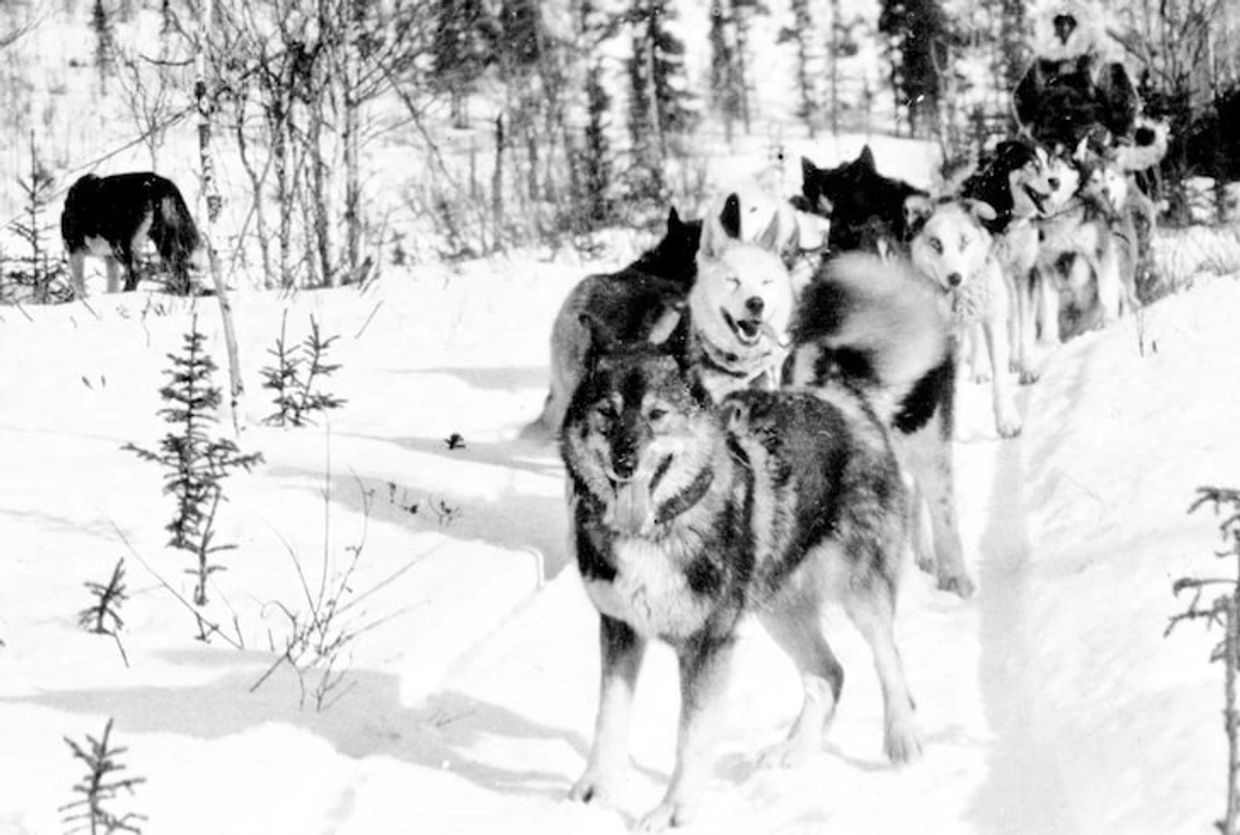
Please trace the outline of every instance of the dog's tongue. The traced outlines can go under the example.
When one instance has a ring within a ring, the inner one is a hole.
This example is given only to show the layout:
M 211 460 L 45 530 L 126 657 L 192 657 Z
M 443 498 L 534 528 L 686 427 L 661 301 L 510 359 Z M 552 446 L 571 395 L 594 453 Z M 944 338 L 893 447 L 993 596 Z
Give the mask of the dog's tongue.
M 620 533 L 627 535 L 639 535 L 647 524 L 651 511 L 649 484 L 648 479 L 636 478 L 617 487 L 612 512 L 612 527 Z

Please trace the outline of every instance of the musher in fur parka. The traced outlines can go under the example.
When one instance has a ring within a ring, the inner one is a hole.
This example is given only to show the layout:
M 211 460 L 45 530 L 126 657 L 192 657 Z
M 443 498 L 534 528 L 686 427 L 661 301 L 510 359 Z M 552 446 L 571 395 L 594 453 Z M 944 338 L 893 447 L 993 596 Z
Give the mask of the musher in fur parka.
M 1103 127 L 1116 139 L 1132 137 L 1140 100 L 1122 63 L 1107 58 L 1103 53 L 1105 33 L 1097 9 L 1084 0 L 1056 0 L 1044 7 L 1036 22 L 1034 62 L 1014 92 L 1014 104 L 1018 118 L 1036 140 L 1050 148 L 1057 146 L 1073 150 L 1082 139 Z

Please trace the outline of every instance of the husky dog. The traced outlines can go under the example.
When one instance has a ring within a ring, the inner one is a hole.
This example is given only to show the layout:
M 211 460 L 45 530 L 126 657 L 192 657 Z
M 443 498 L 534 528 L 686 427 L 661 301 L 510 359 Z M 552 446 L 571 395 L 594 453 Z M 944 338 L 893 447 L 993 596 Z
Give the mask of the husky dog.
M 936 574 L 938 587 L 968 598 L 975 587 L 965 568 L 955 503 L 952 447 L 955 364 L 948 323 L 940 308 L 941 292 L 927 279 L 902 262 L 854 252 L 827 260 L 801 297 L 792 325 L 791 384 L 819 388 L 842 383 L 864 387 L 879 413 L 893 429 L 893 445 L 914 482 L 914 509 L 929 511 L 930 542 L 924 541 L 924 527 L 918 523 L 913 544 L 919 567 Z
M 991 236 L 984 224 L 995 219 L 995 212 L 989 205 L 978 201 L 953 201 L 939 205 L 912 242 L 911 252 L 913 265 L 940 286 L 956 335 L 961 354 L 969 357 L 973 380 L 980 382 L 991 380 L 993 387 L 993 405 L 996 429 L 1002 437 L 1013 437 L 1020 432 L 1021 424 L 1008 378 L 1010 331 L 1018 322 L 1012 311 L 1016 291 L 1014 279 L 1000 265 Z
M 1056 296 L 1055 303 L 1049 303 L 1043 323 L 1044 327 L 1053 319 L 1058 338 L 1067 338 L 1092 328 L 1101 327 L 1115 321 L 1136 305 L 1135 283 L 1138 235 L 1129 206 L 1131 196 L 1124 175 L 1103 158 L 1091 156 L 1079 147 L 1076 158 L 1060 167 L 1060 175 L 1071 195 L 1046 217 L 1039 221 L 1041 240 L 1039 271 L 1052 277 L 1054 284 L 1046 289 L 1048 298 Z
M 702 221 L 682 221 L 674 207 L 669 210 L 665 235 L 656 246 L 620 272 L 587 276 L 570 291 L 554 321 L 551 334 L 550 387 L 541 415 L 522 431 L 522 436 L 532 438 L 558 435 L 570 397 L 586 373 L 585 363 L 594 334 L 601 334 L 608 344 L 621 345 L 647 341 L 662 342 L 673 337 L 687 304 L 687 296 L 697 274 L 696 256 L 702 231 Z M 582 317 L 588 314 L 592 327 L 583 324 Z
M 188 293 L 190 286 L 189 270 L 205 270 L 205 248 L 185 201 L 174 183 L 156 174 L 135 172 L 102 177 L 87 173 L 69 188 L 61 218 L 61 231 L 69 261 L 74 289 L 80 295 L 85 296 L 84 263 L 87 254 L 106 258 L 108 292 L 117 292 L 118 266 L 125 269 L 125 292 L 136 289 L 135 253 L 143 237 L 149 237 L 156 247 L 166 268 L 172 275 L 174 289 Z
M 705 219 L 698 256 L 698 276 L 688 296 L 689 321 L 689 352 L 708 390 L 717 401 L 730 391 L 751 387 L 774 389 L 779 385 L 788 342 L 787 332 L 794 302 L 793 285 L 785 264 L 778 255 L 779 216 L 774 216 L 752 244 L 742 239 L 744 229 L 740 202 L 730 195 L 718 217 L 712 214 Z
M 929 198 L 926 193 L 902 181 L 889 178 L 878 172 L 872 151 L 867 144 L 855 160 L 827 169 L 819 168 L 807 158 L 802 158 L 802 195 L 796 207 L 831 219 L 827 244 L 829 254 L 858 250 L 876 252 L 884 256 L 892 252 L 906 254 L 918 209 Z
M 889 420 L 857 387 L 826 384 L 819 393 L 747 390 L 728 395 L 717 408 L 692 362 L 662 352 L 658 346 L 640 345 L 621 351 L 604 351 L 572 398 L 560 447 L 569 478 L 576 557 L 586 592 L 600 613 L 601 687 L 594 742 L 587 766 L 569 794 L 581 802 L 612 803 L 628 762 L 627 744 L 632 700 L 646 645 L 653 638 L 669 643 L 679 658 L 681 705 L 675 767 L 664 798 L 637 826 L 651 832 L 691 821 L 710 771 L 710 750 L 720 713 L 719 703 L 741 617 L 754 613 L 801 669 L 804 704 L 786 739 L 763 756 L 764 765 L 789 765 L 816 752 L 839 699 L 844 673 L 823 633 L 820 618 L 827 603 L 840 603 L 870 645 L 882 686 L 885 711 L 884 751 L 897 764 L 916 758 L 921 749 L 912 703 L 892 631 L 900 558 L 906 534 L 906 492 L 885 431 Z
M 963 183 L 960 193 L 965 200 L 979 201 L 993 211 L 973 216 L 993 236 L 995 256 L 1013 290 L 1012 303 L 1014 314 L 1009 356 L 1013 359 L 1021 384 L 1035 383 L 1038 375 L 1033 366 L 1033 311 L 1038 292 L 1036 285 L 1039 275 L 1035 271 L 1039 250 L 1039 235 L 1033 220 L 1044 215 L 1057 184 L 1050 170 L 1050 162 L 1045 150 L 1028 142 L 1013 140 L 1001 142 L 996 148 L 993 158 Z

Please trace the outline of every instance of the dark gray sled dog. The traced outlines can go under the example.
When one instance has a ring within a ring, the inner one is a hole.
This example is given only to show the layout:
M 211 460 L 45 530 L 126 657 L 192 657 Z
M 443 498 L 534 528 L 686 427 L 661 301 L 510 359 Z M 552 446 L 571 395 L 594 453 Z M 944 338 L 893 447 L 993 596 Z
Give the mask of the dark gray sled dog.
M 913 706 L 892 632 L 901 554 L 906 541 L 908 497 L 887 434 L 894 415 L 854 383 L 824 381 L 815 391 L 736 391 L 714 406 L 693 365 L 650 344 L 600 352 L 569 403 L 560 446 L 571 484 L 569 493 L 577 560 L 586 590 L 600 614 L 602 677 L 595 740 L 585 772 L 570 791 L 573 798 L 588 802 L 610 802 L 628 761 L 627 745 L 629 708 L 647 642 L 658 638 L 678 653 L 682 697 L 675 770 L 663 801 L 638 823 L 642 830 L 658 830 L 690 821 L 708 775 L 719 697 L 742 616 L 755 614 L 799 666 L 804 684 L 804 704 L 786 739 L 762 756 L 769 765 L 796 762 L 817 750 L 840 696 L 844 673 L 822 630 L 820 618 L 825 603 L 841 603 L 872 649 L 884 696 L 886 754 L 895 762 L 909 761 L 921 753 Z M 897 378 L 916 376 L 897 330 L 876 368 Z
M 172 181 L 150 172 L 133 172 L 104 177 L 88 174 L 77 180 L 69 190 L 61 218 L 61 229 L 75 291 L 85 296 L 83 269 L 86 255 L 95 255 L 106 259 L 108 292 L 116 292 L 118 267 L 123 267 L 125 274 L 124 291 L 136 289 L 135 253 L 144 237 L 149 237 L 158 250 L 165 267 L 172 275 L 172 287 L 179 292 L 189 292 L 189 269 L 200 271 L 205 268 L 205 253 L 201 238 L 184 199 Z

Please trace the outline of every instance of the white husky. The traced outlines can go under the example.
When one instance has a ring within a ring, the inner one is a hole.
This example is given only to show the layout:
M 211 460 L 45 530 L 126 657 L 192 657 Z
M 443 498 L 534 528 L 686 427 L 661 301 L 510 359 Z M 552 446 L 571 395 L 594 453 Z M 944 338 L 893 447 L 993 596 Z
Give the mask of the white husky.
M 993 238 L 981 223 L 995 217 L 992 207 L 978 201 L 953 201 L 938 205 L 912 242 L 911 254 L 914 265 L 941 288 L 946 312 L 953 322 L 960 352 L 968 358 L 973 379 L 978 382 L 992 381 L 995 427 L 1001 436 L 1008 438 L 1019 435 L 1021 424 L 1009 375 L 1010 346 L 1014 343 L 1021 344 L 1022 336 L 1012 339 L 1011 330 L 1019 326 L 1019 317 L 1012 316 L 1016 289 L 1010 272 L 1003 269 L 996 254 Z

